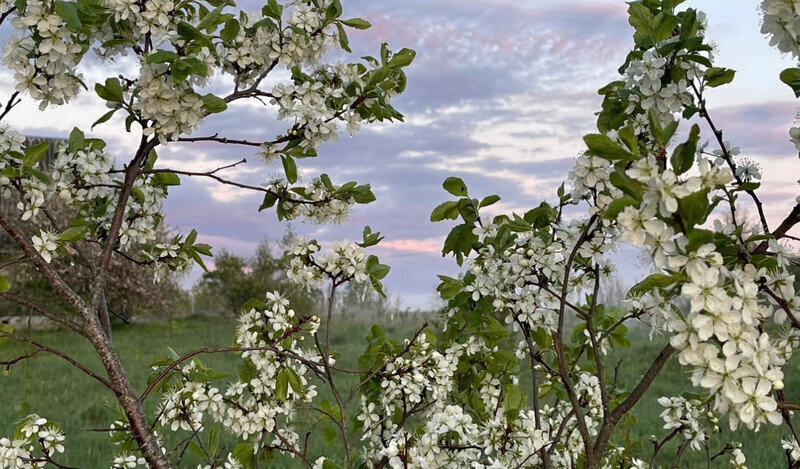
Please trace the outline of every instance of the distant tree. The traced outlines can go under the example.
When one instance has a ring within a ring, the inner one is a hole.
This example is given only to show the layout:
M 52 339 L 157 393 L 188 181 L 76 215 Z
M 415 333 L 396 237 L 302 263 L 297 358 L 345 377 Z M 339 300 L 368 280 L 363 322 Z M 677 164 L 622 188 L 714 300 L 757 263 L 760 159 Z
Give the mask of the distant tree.
M 317 288 L 309 292 L 293 289 L 286 274 L 283 253 L 293 234 L 290 228 L 283 237 L 277 241 L 277 249 L 273 248 L 269 239 L 262 240 L 252 257 L 239 256 L 223 249 L 215 258 L 214 267 L 204 273 L 192 289 L 195 312 L 206 314 L 237 314 L 243 305 L 252 298 L 262 298 L 265 291 L 283 290 L 297 311 L 306 314 L 322 303 L 322 294 Z

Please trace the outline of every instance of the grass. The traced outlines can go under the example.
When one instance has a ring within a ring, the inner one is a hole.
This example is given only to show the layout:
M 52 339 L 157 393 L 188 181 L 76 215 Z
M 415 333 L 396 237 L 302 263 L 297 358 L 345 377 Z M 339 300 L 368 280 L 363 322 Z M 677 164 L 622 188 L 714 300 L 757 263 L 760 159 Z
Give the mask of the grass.
M 33 411 L 59 423 L 66 429 L 68 438 L 62 463 L 85 468 L 108 467 L 116 449 L 108 443 L 108 433 L 90 430 L 107 427 L 115 418 L 107 408 L 117 406 L 109 391 L 57 357 L 42 354 L 28 361 L 14 366 L 9 374 L 0 378 L 0 435 L 10 435 L 14 421 Z M 167 355 L 166 346 L 172 346 L 179 354 L 203 347 L 222 347 L 230 345 L 235 321 L 223 318 L 189 318 L 149 324 L 139 324 L 116 328 L 114 335 L 115 345 L 135 387 L 140 391 L 144 389 L 151 361 Z M 674 358 L 667 365 L 629 417 L 618 427 L 615 442 L 646 458 L 653 450 L 648 438 L 652 434 L 662 437 L 667 433 L 659 416 L 662 409 L 655 400 L 661 396 L 672 396 L 691 389 L 689 378 Z M 741 441 L 751 469 L 785 467 L 785 458 L 779 439 L 787 433 L 783 427 L 765 426 L 758 434 L 743 430 L 732 432 L 727 429 L 727 421 L 721 421 L 722 434 L 715 438 L 712 454 L 728 441 Z M 355 369 L 357 358 L 363 350 L 370 323 L 349 319 L 335 325 L 331 342 L 340 355 L 338 365 Z M 633 387 L 636 377 L 644 371 L 663 345 L 664 340 L 649 341 L 644 334 L 636 334 L 630 349 L 621 352 L 620 383 L 629 389 Z M 65 331 L 32 332 L 34 339 L 68 353 L 94 370 L 101 370 L 99 362 L 85 342 Z M 399 321 L 386 327 L 387 334 L 397 338 L 410 337 L 423 320 L 416 319 Z M 317 431 L 310 441 L 311 454 L 341 457 L 341 451 L 328 445 Z M 232 370 L 238 358 L 231 355 L 210 355 L 202 358 L 207 365 L 219 370 Z M 686 451 L 679 467 L 706 467 L 706 457 L 704 452 Z M 796 368 L 785 370 L 787 390 L 800 389 L 800 372 Z M 679 443 L 673 440 L 662 451 L 658 464 L 668 467 Z M 8 358 L 23 351 L 23 346 L 8 343 L 0 352 L 0 358 Z M 295 460 L 281 458 L 274 460 L 273 467 L 300 467 Z M 714 461 L 713 467 L 728 467 L 728 457 Z M 196 467 L 197 462 L 189 455 L 181 467 Z M 352 385 L 355 378 L 345 378 L 338 383 L 345 388 Z M 158 398 L 146 402 L 151 416 Z M 618 358 L 611 356 L 608 363 L 616 364 Z M 320 398 L 326 398 L 326 390 L 320 389 Z

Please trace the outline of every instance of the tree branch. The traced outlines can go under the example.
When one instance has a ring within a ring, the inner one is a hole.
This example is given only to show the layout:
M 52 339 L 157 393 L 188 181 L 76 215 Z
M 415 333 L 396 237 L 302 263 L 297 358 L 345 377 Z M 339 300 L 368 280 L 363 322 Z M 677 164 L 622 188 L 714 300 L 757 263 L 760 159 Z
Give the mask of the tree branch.
M 0 337 L 7 337 L 15 341 L 23 343 L 28 343 L 36 347 L 42 352 L 50 353 L 61 358 L 113 391 L 116 391 L 115 386 L 110 382 L 104 378 L 98 375 L 66 354 L 57 350 L 40 343 L 32 339 L 0 330 Z M 0 361 L 0 363 L 10 367 L 14 363 L 8 364 Z M 32 356 L 36 354 L 31 354 Z

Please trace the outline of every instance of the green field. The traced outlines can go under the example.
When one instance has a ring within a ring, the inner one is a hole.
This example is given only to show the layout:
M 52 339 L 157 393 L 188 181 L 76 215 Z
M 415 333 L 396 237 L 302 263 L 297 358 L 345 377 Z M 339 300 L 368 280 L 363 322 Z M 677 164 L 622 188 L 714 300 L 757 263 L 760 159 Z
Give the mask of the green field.
M 108 444 L 108 434 L 90 431 L 107 427 L 115 419 L 105 405 L 115 406 L 115 401 L 108 390 L 54 356 L 40 355 L 25 363 L 15 365 L 8 375 L 0 376 L 0 435 L 9 435 L 14 427 L 11 422 L 32 411 L 62 424 L 67 432 L 66 454 L 60 462 L 69 465 L 90 468 L 108 467 L 114 455 L 114 447 Z M 166 346 L 173 346 L 179 354 L 203 347 L 228 346 L 231 341 L 234 323 L 232 319 L 214 318 L 191 318 L 163 322 L 123 326 L 115 329 L 114 340 L 123 362 L 137 388 L 142 391 L 149 371 L 147 366 L 156 358 L 167 356 Z M 629 428 L 622 424 L 617 431 L 616 442 L 634 450 L 637 455 L 649 458 L 652 448 L 648 438 L 652 433 L 661 437 L 666 434 L 659 416 L 661 408 L 655 400 L 660 396 L 676 394 L 692 389 L 688 378 L 673 359 L 634 410 L 635 425 Z M 782 428 L 766 427 L 757 435 L 746 431 L 727 432 L 727 422 L 722 420 L 723 434 L 717 437 L 712 453 L 727 440 L 742 441 L 750 468 L 773 468 L 787 466 L 779 440 L 785 433 Z M 348 320 L 334 326 L 333 345 L 340 353 L 339 366 L 353 367 L 364 346 L 364 339 L 370 324 L 354 320 Z M 618 356 L 624 357 L 620 371 L 620 382 L 630 387 L 636 374 L 644 370 L 661 347 L 663 340 L 650 342 L 644 334 L 636 334 L 631 348 Z M 66 352 L 95 370 L 100 368 L 89 347 L 74 335 L 63 331 L 31 333 L 35 339 Z M 410 336 L 423 320 L 415 318 L 396 322 L 386 327 L 387 334 L 398 338 Z M 203 357 L 204 363 L 218 370 L 232 369 L 237 357 L 215 355 Z M 706 467 L 705 453 L 687 451 L 679 467 Z M 318 435 L 311 442 L 312 454 L 331 456 L 338 453 L 335 448 L 329 448 L 322 437 Z M 786 369 L 786 390 L 798 389 L 800 376 L 795 369 Z M 7 358 L 24 350 L 22 346 L 8 343 L 0 352 L 0 357 Z M 677 443 L 662 450 L 661 466 L 669 467 Z M 272 467 L 301 467 L 295 460 L 277 459 Z M 728 467 L 728 458 L 720 458 L 714 462 L 713 467 Z M 197 467 L 190 454 L 180 466 Z M 156 403 L 154 399 L 147 403 L 151 413 Z M 789 394 L 790 399 L 799 397 Z M 345 380 L 340 385 L 349 385 Z

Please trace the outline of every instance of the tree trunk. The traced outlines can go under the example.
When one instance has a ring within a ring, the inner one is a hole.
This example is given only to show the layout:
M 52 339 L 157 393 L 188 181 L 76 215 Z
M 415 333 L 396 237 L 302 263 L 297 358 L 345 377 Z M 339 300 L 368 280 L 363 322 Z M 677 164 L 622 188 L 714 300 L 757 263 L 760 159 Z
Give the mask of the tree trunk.
M 126 374 L 118 357 L 95 314 L 86 314 L 94 319 L 88 326 L 89 339 L 97 352 L 108 374 L 109 379 L 114 387 L 113 391 L 122 407 L 130 425 L 130 431 L 137 443 L 149 467 L 155 469 L 169 469 L 170 464 L 154 435 L 149 425 L 141 403 Z

